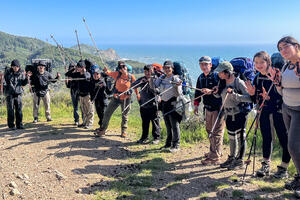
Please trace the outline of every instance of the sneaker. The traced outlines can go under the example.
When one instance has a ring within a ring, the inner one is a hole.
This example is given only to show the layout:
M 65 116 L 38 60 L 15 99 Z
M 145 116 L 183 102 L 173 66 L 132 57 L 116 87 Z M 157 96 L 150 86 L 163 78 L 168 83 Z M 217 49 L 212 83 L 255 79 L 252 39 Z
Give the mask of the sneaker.
M 226 168 L 229 167 L 234 160 L 234 157 L 232 156 L 228 156 L 228 158 L 224 163 L 220 164 L 221 169 L 222 168 Z
M 79 125 L 79 122 L 74 122 L 74 125 L 77 126 Z
M 295 194 L 296 198 L 300 198 L 300 187 L 299 187 L 295 190 Z
M 160 139 L 155 139 L 150 143 L 156 145 L 160 143 Z
M 34 118 L 33 123 L 37 123 L 38 122 L 38 118 Z
M 86 126 L 86 125 L 82 123 L 83 124 L 79 124 L 78 127 L 81 128 Z
M 177 152 L 181 149 L 180 148 L 178 145 L 174 145 L 176 146 L 172 146 L 170 149 L 170 152 L 173 153 Z
M 19 126 L 18 125 L 17 129 L 24 129 L 23 125 Z
M 215 159 L 207 158 L 203 160 L 200 162 L 204 165 L 219 165 L 220 163 L 219 159 Z
M 204 156 L 205 158 L 209 158 L 210 152 L 208 152 L 204 154 Z
M 244 161 L 241 159 L 233 159 L 235 160 L 231 163 L 232 164 L 228 166 L 227 169 L 229 170 L 233 170 L 240 169 L 244 168 Z
M 51 118 L 49 118 L 48 117 L 47 122 L 53 121 Z
M 288 173 L 287 169 L 281 166 L 277 166 L 277 172 L 273 174 L 273 177 L 276 178 L 280 179 L 287 178 L 288 178 Z
M 82 128 L 86 129 L 91 129 L 91 126 L 87 126 L 87 125 Z
M 95 133 L 94 131 L 94 135 L 97 137 L 101 137 L 105 135 L 106 131 L 104 130 L 102 130 L 98 129 L 98 131 L 97 129 Z
M 121 135 L 122 138 L 126 138 L 127 134 L 126 132 L 122 132 Z
M 11 127 L 10 130 L 16 130 L 16 127 Z
M 262 164 L 262 167 L 256 172 L 256 176 L 259 177 L 269 176 L 270 174 L 270 166 L 268 161 L 264 161 L 260 164 Z
M 297 190 L 295 189 L 300 188 L 300 177 L 297 173 L 297 175 L 295 175 L 294 180 L 290 182 L 286 183 L 284 187 L 286 188 L 284 189 L 291 190 Z
M 171 147 L 172 146 L 167 144 L 163 146 L 160 148 L 160 150 L 167 149 Z
M 145 144 L 147 140 L 148 139 L 140 139 L 135 143 L 140 144 Z

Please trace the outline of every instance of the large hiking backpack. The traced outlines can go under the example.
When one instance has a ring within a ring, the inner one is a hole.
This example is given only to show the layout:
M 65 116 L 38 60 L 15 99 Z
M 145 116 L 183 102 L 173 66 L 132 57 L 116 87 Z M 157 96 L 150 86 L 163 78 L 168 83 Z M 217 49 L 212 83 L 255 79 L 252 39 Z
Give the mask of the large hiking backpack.
M 273 53 L 271 57 L 272 66 L 281 70 L 283 67 L 283 66 L 287 64 L 287 61 L 282 57 L 280 53 L 276 52 L 278 53 Z
M 255 77 L 254 69 L 254 65 L 251 59 L 244 57 L 239 57 L 231 60 L 230 62 L 232 65 L 237 76 L 244 81 L 250 80 L 252 82 Z M 241 112 L 248 113 L 253 109 L 253 103 L 243 102 L 239 104 L 239 105 Z
M 187 69 L 184 63 L 178 61 L 174 61 L 176 62 L 173 62 L 174 68 L 173 74 L 176 75 L 178 75 L 181 80 L 184 82 L 182 82 L 183 88 L 182 86 L 183 94 L 186 95 L 190 95 L 191 93 L 191 89 L 187 87 L 184 87 L 184 85 L 192 87 L 192 81 L 190 77 Z
M 219 64 L 220 63 L 226 60 L 222 59 L 224 58 L 218 57 L 213 57 L 212 60 L 212 66 L 211 70 L 212 72 L 216 69 Z
M 50 59 L 32 59 L 31 63 L 32 61 L 32 64 L 30 65 L 26 65 L 25 70 L 26 72 L 30 71 L 34 74 L 38 72 L 37 71 L 38 64 L 40 61 L 44 61 L 46 63 L 45 70 L 49 72 L 50 74 L 52 71 L 52 60 Z
M 155 75 L 158 77 L 159 77 L 164 74 L 163 70 L 163 66 L 161 64 L 157 63 L 153 63 L 152 65 L 153 65 Z

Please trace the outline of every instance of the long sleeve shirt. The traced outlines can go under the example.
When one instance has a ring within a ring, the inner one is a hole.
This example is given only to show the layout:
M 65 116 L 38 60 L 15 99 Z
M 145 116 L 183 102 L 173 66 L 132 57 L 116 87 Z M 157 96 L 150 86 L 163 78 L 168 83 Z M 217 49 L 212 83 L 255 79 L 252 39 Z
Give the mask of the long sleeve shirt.
M 79 95 L 82 97 L 89 95 L 91 91 L 90 84 L 90 82 L 91 76 L 89 72 L 85 72 L 81 74 L 80 72 L 75 72 L 75 70 L 70 70 L 64 75 L 66 76 L 74 78 L 82 78 L 85 80 L 80 80 L 78 81 L 78 85 Z
M 8 69 L 10 70 L 7 70 L 4 76 L 4 78 L 6 86 L 6 95 L 14 95 L 14 96 L 22 94 L 24 92 L 23 87 L 24 86 L 28 83 L 28 80 L 23 70 L 19 70 L 18 72 L 14 72 L 12 69 Z

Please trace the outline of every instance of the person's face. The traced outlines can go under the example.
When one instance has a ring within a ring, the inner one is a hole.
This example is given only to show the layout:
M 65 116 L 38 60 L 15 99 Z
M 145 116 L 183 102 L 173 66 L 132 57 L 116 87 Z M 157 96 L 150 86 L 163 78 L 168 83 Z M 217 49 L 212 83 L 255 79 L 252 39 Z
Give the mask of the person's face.
M 18 72 L 19 70 L 19 66 L 12 66 L 12 68 L 14 72 Z
M 123 73 L 127 73 L 127 66 L 125 65 L 121 65 L 119 66 L 120 68 L 120 72 Z
M 211 70 L 212 64 L 210 63 L 200 62 L 202 63 L 198 63 L 200 64 L 200 68 L 202 72 L 206 75 L 208 75 L 209 74 Z
M 164 66 L 163 69 L 164 71 L 167 75 L 171 75 L 173 71 L 172 67 L 170 67 Z
M 45 68 L 45 66 L 41 65 L 39 65 L 38 68 L 39 72 L 42 73 L 44 72 Z
M 290 59 L 297 55 L 297 51 L 298 47 L 299 46 L 295 45 L 289 43 L 281 42 L 278 46 L 279 52 L 281 53 L 282 57 L 286 59 L 287 60 L 292 60 Z
M 268 65 L 267 63 L 263 58 L 259 57 L 255 57 L 254 59 L 255 69 L 261 73 L 264 74 L 267 72 Z
M 146 78 L 150 78 L 152 73 L 153 73 L 153 68 L 152 68 L 148 70 L 147 71 L 145 68 L 144 73 L 146 77 Z
M 218 75 L 220 79 L 225 80 L 227 78 L 226 74 L 222 71 L 223 72 L 219 72 Z
M 96 72 L 93 74 L 93 78 L 96 80 L 100 79 L 101 78 L 101 74 Z

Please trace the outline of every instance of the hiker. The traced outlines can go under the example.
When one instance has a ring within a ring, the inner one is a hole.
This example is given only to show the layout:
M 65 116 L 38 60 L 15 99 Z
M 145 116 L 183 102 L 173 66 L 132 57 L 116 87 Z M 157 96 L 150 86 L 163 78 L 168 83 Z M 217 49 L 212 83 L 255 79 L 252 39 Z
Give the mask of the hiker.
M 277 47 L 283 58 L 289 62 L 281 74 L 277 72 L 276 74 L 274 70 L 270 72 L 271 78 L 276 84 L 278 92 L 282 95 L 283 100 L 283 104 L 282 109 L 284 122 L 287 129 L 288 135 L 288 148 L 289 152 L 297 170 L 297 174 L 293 181 L 285 184 L 285 188 L 291 190 L 295 190 L 295 194 L 300 198 L 300 134 L 299 136 L 300 125 L 300 73 L 299 75 L 300 69 L 299 65 L 300 59 L 300 45 L 298 41 L 294 38 L 290 36 L 286 36 L 279 40 L 277 44 Z
M 36 73 L 32 73 L 31 71 L 28 71 L 28 76 L 30 76 L 30 83 L 32 87 L 33 93 L 33 115 L 34 119 L 33 123 L 37 123 L 39 121 L 38 117 L 39 115 L 39 111 L 40 99 L 42 99 L 44 103 L 45 109 L 45 114 L 47 121 L 47 122 L 52 121 L 52 119 L 50 113 L 50 95 L 48 87 L 50 83 L 55 83 L 59 78 L 61 73 L 57 73 L 57 75 L 55 79 L 53 79 L 53 77 L 49 72 L 45 70 L 46 65 L 47 65 L 46 61 L 42 60 L 40 60 L 37 65 L 38 71 L 37 69 Z
M 222 149 L 224 130 L 225 126 L 224 115 L 223 111 L 218 120 L 217 117 L 219 112 L 222 104 L 222 97 L 216 97 L 212 94 L 213 88 L 219 85 L 220 78 L 216 72 L 212 72 L 212 59 L 208 56 L 204 56 L 199 59 L 200 68 L 203 73 L 201 73 L 197 80 L 196 88 L 201 89 L 201 91 L 197 90 L 195 92 L 195 98 L 197 98 L 194 103 L 194 114 L 198 116 L 198 108 L 202 98 L 203 99 L 204 111 L 205 119 L 206 125 L 205 123 L 207 133 L 208 133 L 210 145 L 209 152 L 205 154 L 206 159 L 205 159 L 200 162 L 204 165 L 211 165 L 220 164 L 220 159 L 222 155 Z M 212 133 L 213 126 L 216 121 L 215 127 Z M 206 94 L 203 97 L 199 98 L 202 94 Z
M 152 88 L 150 87 L 149 83 L 151 80 L 151 76 L 157 76 L 155 75 L 154 74 L 154 69 L 153 65 L 149 64 L 144 66 L 144 76 L 136 80 L 132 85 L 133 86 L 139 84 L 139 88 L 141 88 L 139 92 L 140 94 L 139 105 L 144 105 L 142 104 L 147 103 L 143 106 L 140 107 L 140 113 L 142 120 L 142 134 L 141 138 L 136 142 L 139 144 L 145 144 L 148 139 L 150 121 L 152 124 L 152 133 L 153 139 L 152 144 L 158 144 L 160 141 L 160 136 L 161 132 L 160 121 L 158 106 L 158 103 L 154 97 L 156 96 L 156 91 Z M 152 99 L 153 99 L 153 101 L 147 102 Z
M 78 127 L 86 129 L 91 129 L 93 125 L 94 117 L 94 111 L 90 95 L 90 84 L 91 74 L 86 70 L 86 66 L 84 61 L 83 60 L 79 60 L 76 66 L 76 68 L 74 68 L 67 72 L 65 75 L 66 76 L 74 78 L 81 78 L 84 80 L 79 80 L 78 83 L 80 108 L 82 113 L 82 124 L 79 124 Z
M 70 88 L 70 92 L 72 103 L 73 109 L 74 125 L 78 126 L 79 124 L 79 110 L 78 108 L 80 96 L 79 95 L 79 81 L 77 80 L 68 80 L 67 83 L 67 87 Z M 74 64 L 70 63 L 68 71 L 72 71 L 75 70 L 76 66 Z
M 99 120 L 98 124 L 99 126 L 99 130 L 103 123 L 104 113 L 104 112 L 108 104 L 108 100 L 106 92 L 106 84 L 101 74 L 100 68 L 97 66 L 93 71 L 93 77 L 91 81 L 91 101 L 94 102 L 96 110 Z
M 239 77 L 235 77 L 234 73 L 234 69 L 231 63 L 227 61 L 222 61 L 215 70 L 220 78 L 226 81 L 226 86 L 220 85 L 219 87 L 215 87 L 216 89 L 214 93 L 218 98 L 220 93 L 224 107 L 225 117 L 226 126 L 230 142 L 230 154 L 225 162 L 220 165 L 221 168 L 227 168 L 228 170 L 232 170 L 244 167 L 244 163 L 243 158 L 245 154 L 246 148 L 246 137 L 247 112 L 244 112 L 241 102 L 251 102 L 250 96 L 246 90 L 245 82 L 240 79 Z
M 107 75 L 111 76 L 115 81 L 115 85 L 113 93 L 113 97 L 110 101 L 104 113 L 103 123 L 101 128 L 94 134 L 97 136 L 104 136 L 109 124 L 110 119 L 115 110 L 120 106 L 121 106 L 122 114 L 121 133 L 121 137 L 125 138 L 127 135 L 126 131 L 127 129 L 128 114 L 130 110 L 131 98 L 132 90 L 130 90 L 131 84 L 136 80 L 134 76 L 135 75 L 133 75 L 127 71 L 127 66 L 124 61 L 119 61 L 118 64 L 117 71 L 112 72 L 107 69 L 107 67 L 104 67 L 103 72 Z M 139 99 L 137 89 L 135 89 L 135 93 L 136 93 L 138 99 Z M 127 92 L 121 95 L 119 94 L 126 91 L 128 91 Z
M 166 60 L 163 65 L 163 69 L 165 73 L 165 75 L 160 76 L 158 79 L 154 80 L 154 86 L 160 90 L 161 95 L 161 101 L 162 111 L 164 115 L 164 119 L 167 130 L 167 137 L 165 145 L 160 149 L 170 148 L 170 152 L 177 152 L 180 148 L 180 130 L 179 125 L 183 117 L 175 111 L 172 112 L 166 115 L 165 114 L 174 109 L 176 105 L 176 101 L 178 96 L 182 94 L 182 88 L 181 84 L 182 82 L 178 76 L 173 75 L 174 66 L 172 61 Z
M 24 91 L 23 88 L 28 82 L 28 78 L 24 70 L 22 70 L 19 61 L 16 59 L 11 62 L 11 68 L 6 70 L 4 76 L 4 80 L 6 84 L 6 88 L 5 95 L 6 93 L 7 113 L 7 122 L 8 126 L 11 130 L 20 129 L 24 129 L 22 121 L 23 120 L 22 105 L 22 95 Z
M 259 72 L 256 76 L 253 81 L 253 87 L 250 81 L 246 81 L 247 90 L 250 95 L 252 100 L 257 106 L 261 106 L 263 99 L 266 99 L 262 108 L 259 120 L 260 128 L 262 136 L 263 162 L 262 160 L 261 167 L 255 174 L 259 177 L 263 177 L 269 175 L 270 171 L 271 155 L 273 146 L 272 129 L 275 128 L 276 132 L 278 138 L 283 151 L 281 164 L 277 167 L 277 171 L 272 177 L 279 178 L 288 178 L 287 168 L 291 157 L 288 151 L 287 144 L 287 132 L 284 123 L 281 110 L 282 104 L 282 97 L 273 86 L 272 81 L 268 79 L 267 74 L 269 69 L 272 65 L 270 56 L 264 51 L 260 51 L 254 55 L 253 59 L 255 64 L 255 69 Z M 272 87 L 270 91 L 269 92 L 270 87 Z M 268 95 L 266 91 L 269 91 Z

